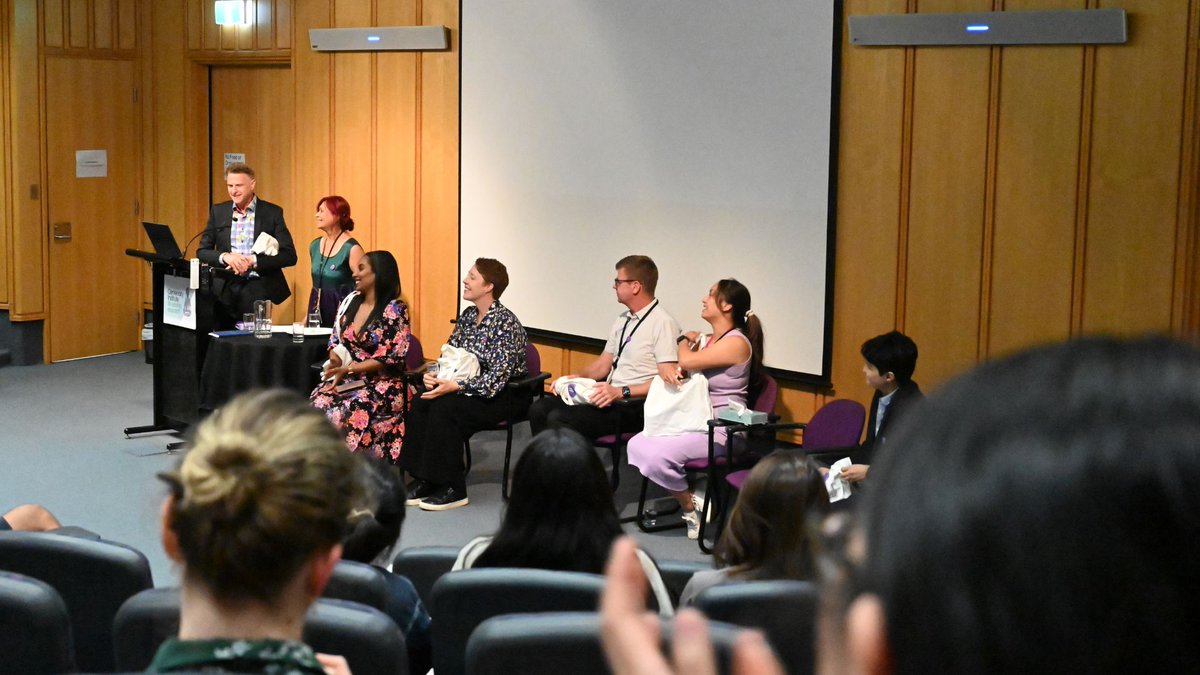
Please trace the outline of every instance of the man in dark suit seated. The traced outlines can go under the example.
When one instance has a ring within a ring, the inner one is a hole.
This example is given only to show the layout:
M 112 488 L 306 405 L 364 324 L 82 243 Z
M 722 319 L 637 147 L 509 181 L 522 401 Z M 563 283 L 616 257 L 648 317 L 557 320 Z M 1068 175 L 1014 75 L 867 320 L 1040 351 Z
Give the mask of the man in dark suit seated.
M 811 455 L 819 462 L 827 465 L 848 456 L 853 464 L 841 470 L 841 477 L 851 483 L 861 483 L 867 476 L 872 457 L 885 443 L 889 433 L 894 432 L 900 419 L 925 397 L 912 377 L 918 356 L 917 346 L 911 338 L 895 330 L 867 340 L 860 348 L 864 361 L 863 373 L 868 386 L 875 390 L 869 409 L 866 438 L 861 445 L 847 449 L 827 450 Z
M 212 291 L 218 302 L 215 322 L 219 329 L 232 328 L 244 313 L 253 312 L 254 301 L 266 299 L 279 304 L 291 296 L 291 290 L 282 270 L 296 264 L 297 254 L 280 206 L 255 197 L 255 171 L 245 164 L 236 163 L 228 166 L 225 175 L 230 200 L 213 205 L 197 253 L 199 259 L 211 266 L 228 270 L 232 275 L 213 274 Z M 253 252 L 254 245 L 264 233 L 275 239 L 278 249 L 275 254 Z

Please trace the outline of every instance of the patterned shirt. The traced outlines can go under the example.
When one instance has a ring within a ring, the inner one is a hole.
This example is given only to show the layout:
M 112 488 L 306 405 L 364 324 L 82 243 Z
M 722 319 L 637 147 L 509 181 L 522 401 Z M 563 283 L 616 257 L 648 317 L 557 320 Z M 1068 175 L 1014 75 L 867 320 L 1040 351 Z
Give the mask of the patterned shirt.
M 234 640 L 224 639 L 202 640 L 180 640 L 174 639 L 163 642 L 146 672 L 159 673 L 180 671 L 193 672 L 215 667 L 223 672 L 258 673 L 269 675 L 325 675 L 324 670 L 310 647 L 300 642 L 275 640 Z
M 255 241 L 255 211 L 258 197 L 254 197 L 246 207 L 245 212 L 239 212 L 235 204 L 233 208 L 232 223 L 230 234 L 231 251 L 243 255 L 250 255 Z
M 491 304 L 479 325 L 475 325 L 479 314 L 477 307 L 471 305 L 462 312 L 448 341 L 451 346 L 460 347 L 474 354 L 479 360 L 480 374 L 460 382 L 463 394 L 488 398 L 496 396 L 510 379 L 526 375 L 525 350 L 527 339 L 525 330 L 515 315 L 497 300 Z

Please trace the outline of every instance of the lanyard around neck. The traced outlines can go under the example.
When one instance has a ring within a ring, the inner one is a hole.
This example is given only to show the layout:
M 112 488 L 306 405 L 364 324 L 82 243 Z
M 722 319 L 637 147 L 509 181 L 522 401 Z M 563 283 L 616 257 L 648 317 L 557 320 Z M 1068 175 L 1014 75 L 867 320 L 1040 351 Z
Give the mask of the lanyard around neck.
M 611 379 L 612 375 L 616 370 L 624 350 L 628 343 L 632 341 L 633 337 L 637 330 L 659 304 L 657 298 L 647 311 L 639 319 L 630 332 L 628 338 L 624 333 L 633 317 L 627 317 L 625 324 L 622 328 L 617 350 L 610 372 L 609 378 Z

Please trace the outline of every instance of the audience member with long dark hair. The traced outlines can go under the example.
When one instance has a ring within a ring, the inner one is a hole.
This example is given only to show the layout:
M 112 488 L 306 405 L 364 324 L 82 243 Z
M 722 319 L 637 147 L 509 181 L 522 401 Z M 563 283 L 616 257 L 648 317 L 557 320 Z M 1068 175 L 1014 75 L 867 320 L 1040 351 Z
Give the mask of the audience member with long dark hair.
M 699 333 L 693 331 L 680 338 L 678 353 L 678 371 L 672 384 L 678 385 L 692 372 L 700 372 L 707 378 L 710 402 L 714 410 L 735 402 L 745 405 L 751 391 L 760 386 L 763 376 L 763 333 L 760 321 L 754 314 L 748 289 L 735 279 L 722 279 L 712 286 L 702 300 L 701 316 L 712 328 L 711 338 L 702 345 Z M 681 505 L 689 539 L 697 539 L 699 531 L 698 499 L 689 485 L 683 466 L 689 461 L 708 457 L 708 434 L 697 431 L 674 436 L 650 436 L 640 432 L 628 442 L 628 461 L 647 478 L 666 489 Z M 724 456 L 727 452 L 725 429 L 718 429 L 714 440 L 716 456 Z
M 591 444 L 576 432 L 563 428 L 545 430 L 536 436 L 520 457 L 514 470 L 511 493 L 500 528 L 495 535 L 476 538 L 461 549 L 454 569 L 477 567 L 520 567 L 602 574 L 612 543 L 622 533 L 605 470 Z M 669 612 L 672 607 L 669 594 L 653 561 L 639 550 L 639 557 L 660 608 Z
M 415 588 L 407 577 L 393 573 L 387 569 L 399 540 L 402 526 L 406 513 L 405 494 L 398 467 L 380 462 L 368 462 L 369 472 L 368 486 L 374 506 L 369 510 L 358 510 L 351 515 L 351 531 L 343 541 L 343 559 L 377 566 L 384 575 L 387 586 L 387 597 L 385 612 L 397 623 L 404 635 L 409 663 L 409 672 L 415 674 L 426 673 L 431 666 L 430 617 Z
M 871 465 L 873 487 L 862 506 L 862 528 L 843 557 L 845 589 L 824 595 L 844 598 L 849 612 L 827 612 L 820 630 L 824 672 L 966 673 L 1061 673 L 1191 672 L 1200 660 L 1200 643 L 1190 637 L 1200 618 L 1200 453 L 1200 353 L 1190 346 L 1161 339 L 1126 342 L 1106 338 L 1072 341 L 991 362 L 948 384 L 914 409 Z
M 324 412 L 345 434 L 347 447 L 353 452 L 362 452 L 394 462 L 399 460 L 404 442 L 406 389 L 408 385 L 402 377 L 411 337 L 408 308 L 401 298 L 401 283 L 397 263 L 388 251 L 372 251 L 362 258 L 354 274 L 355 292 L 345 299 L 345 308 L 336 321 L 329 343 L 329 360 L 324 372 L 325 381 L 318 385 L 310 395 L 313 405 Z M 362 383 L 356 388 L 338 391 L 343 384 Z
M 162 475 L 170 490 L 162 511 L 163 548 L 181 570 L 181 607 L 178 639 L 166 641 L 150 666 L 151 672 L 198 671 L 212 668 L 238 672 L 326 673 L 312 650 L 300 641 L 308 607 L 320 594 L 340 556 L 350 512 L 365 505 L 361 459 L 347 452 L 340 433 L 301 397 L 281 389 L 240 395 L 202 422 L 177 470 Z
M 816 578 L 814 524 L 830 511 L 829 497 L 817 465 L 801 452 L 778 450 L 759 461 L 744 482 L 726 527 L 713 554 L 717 569 L 696 573 L 682 591 L 680 605 L 687 605 L 704 590 L 728 581 L 787 579 L 808 580 Z

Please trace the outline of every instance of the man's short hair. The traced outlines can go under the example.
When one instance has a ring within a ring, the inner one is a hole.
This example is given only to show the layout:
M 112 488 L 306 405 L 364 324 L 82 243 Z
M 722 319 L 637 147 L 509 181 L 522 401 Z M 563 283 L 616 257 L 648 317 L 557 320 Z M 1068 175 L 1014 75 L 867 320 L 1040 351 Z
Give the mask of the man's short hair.
M 499 261 L 494 259 L 481 257 L 476 259 L 474 266 L 479 274 L 483 277 L 485 281 L 493 285 L 493 290 L 492 295 L 495 300 L 499 300 L 505 290 L 509 284 L 509 279 L 506 267 Z
M 237 162 L 238 163 L 233 163 L 226 167 L 224 176 L 228 177 L 231 174 L 243 174 L 248 176 L 252 179 L 255 179 L 255 173 L 253 169 L 245 163 Z
M 891 332 L 871 338 L 862 344 L 861 353 L 866 362 L 874 366 L 881 376 L 891 371 L 900 384 L 911 380 L 918 356 L 917 346 L 911 338 L 897 331 Z
M 639 282 L 649 295 L 654 296 L 658 279 L 658 268 L 650 257 L 642 255 L 629 255 L 616 262 L 615 269 L 619 270 L 624 269 L 631 277 Z

